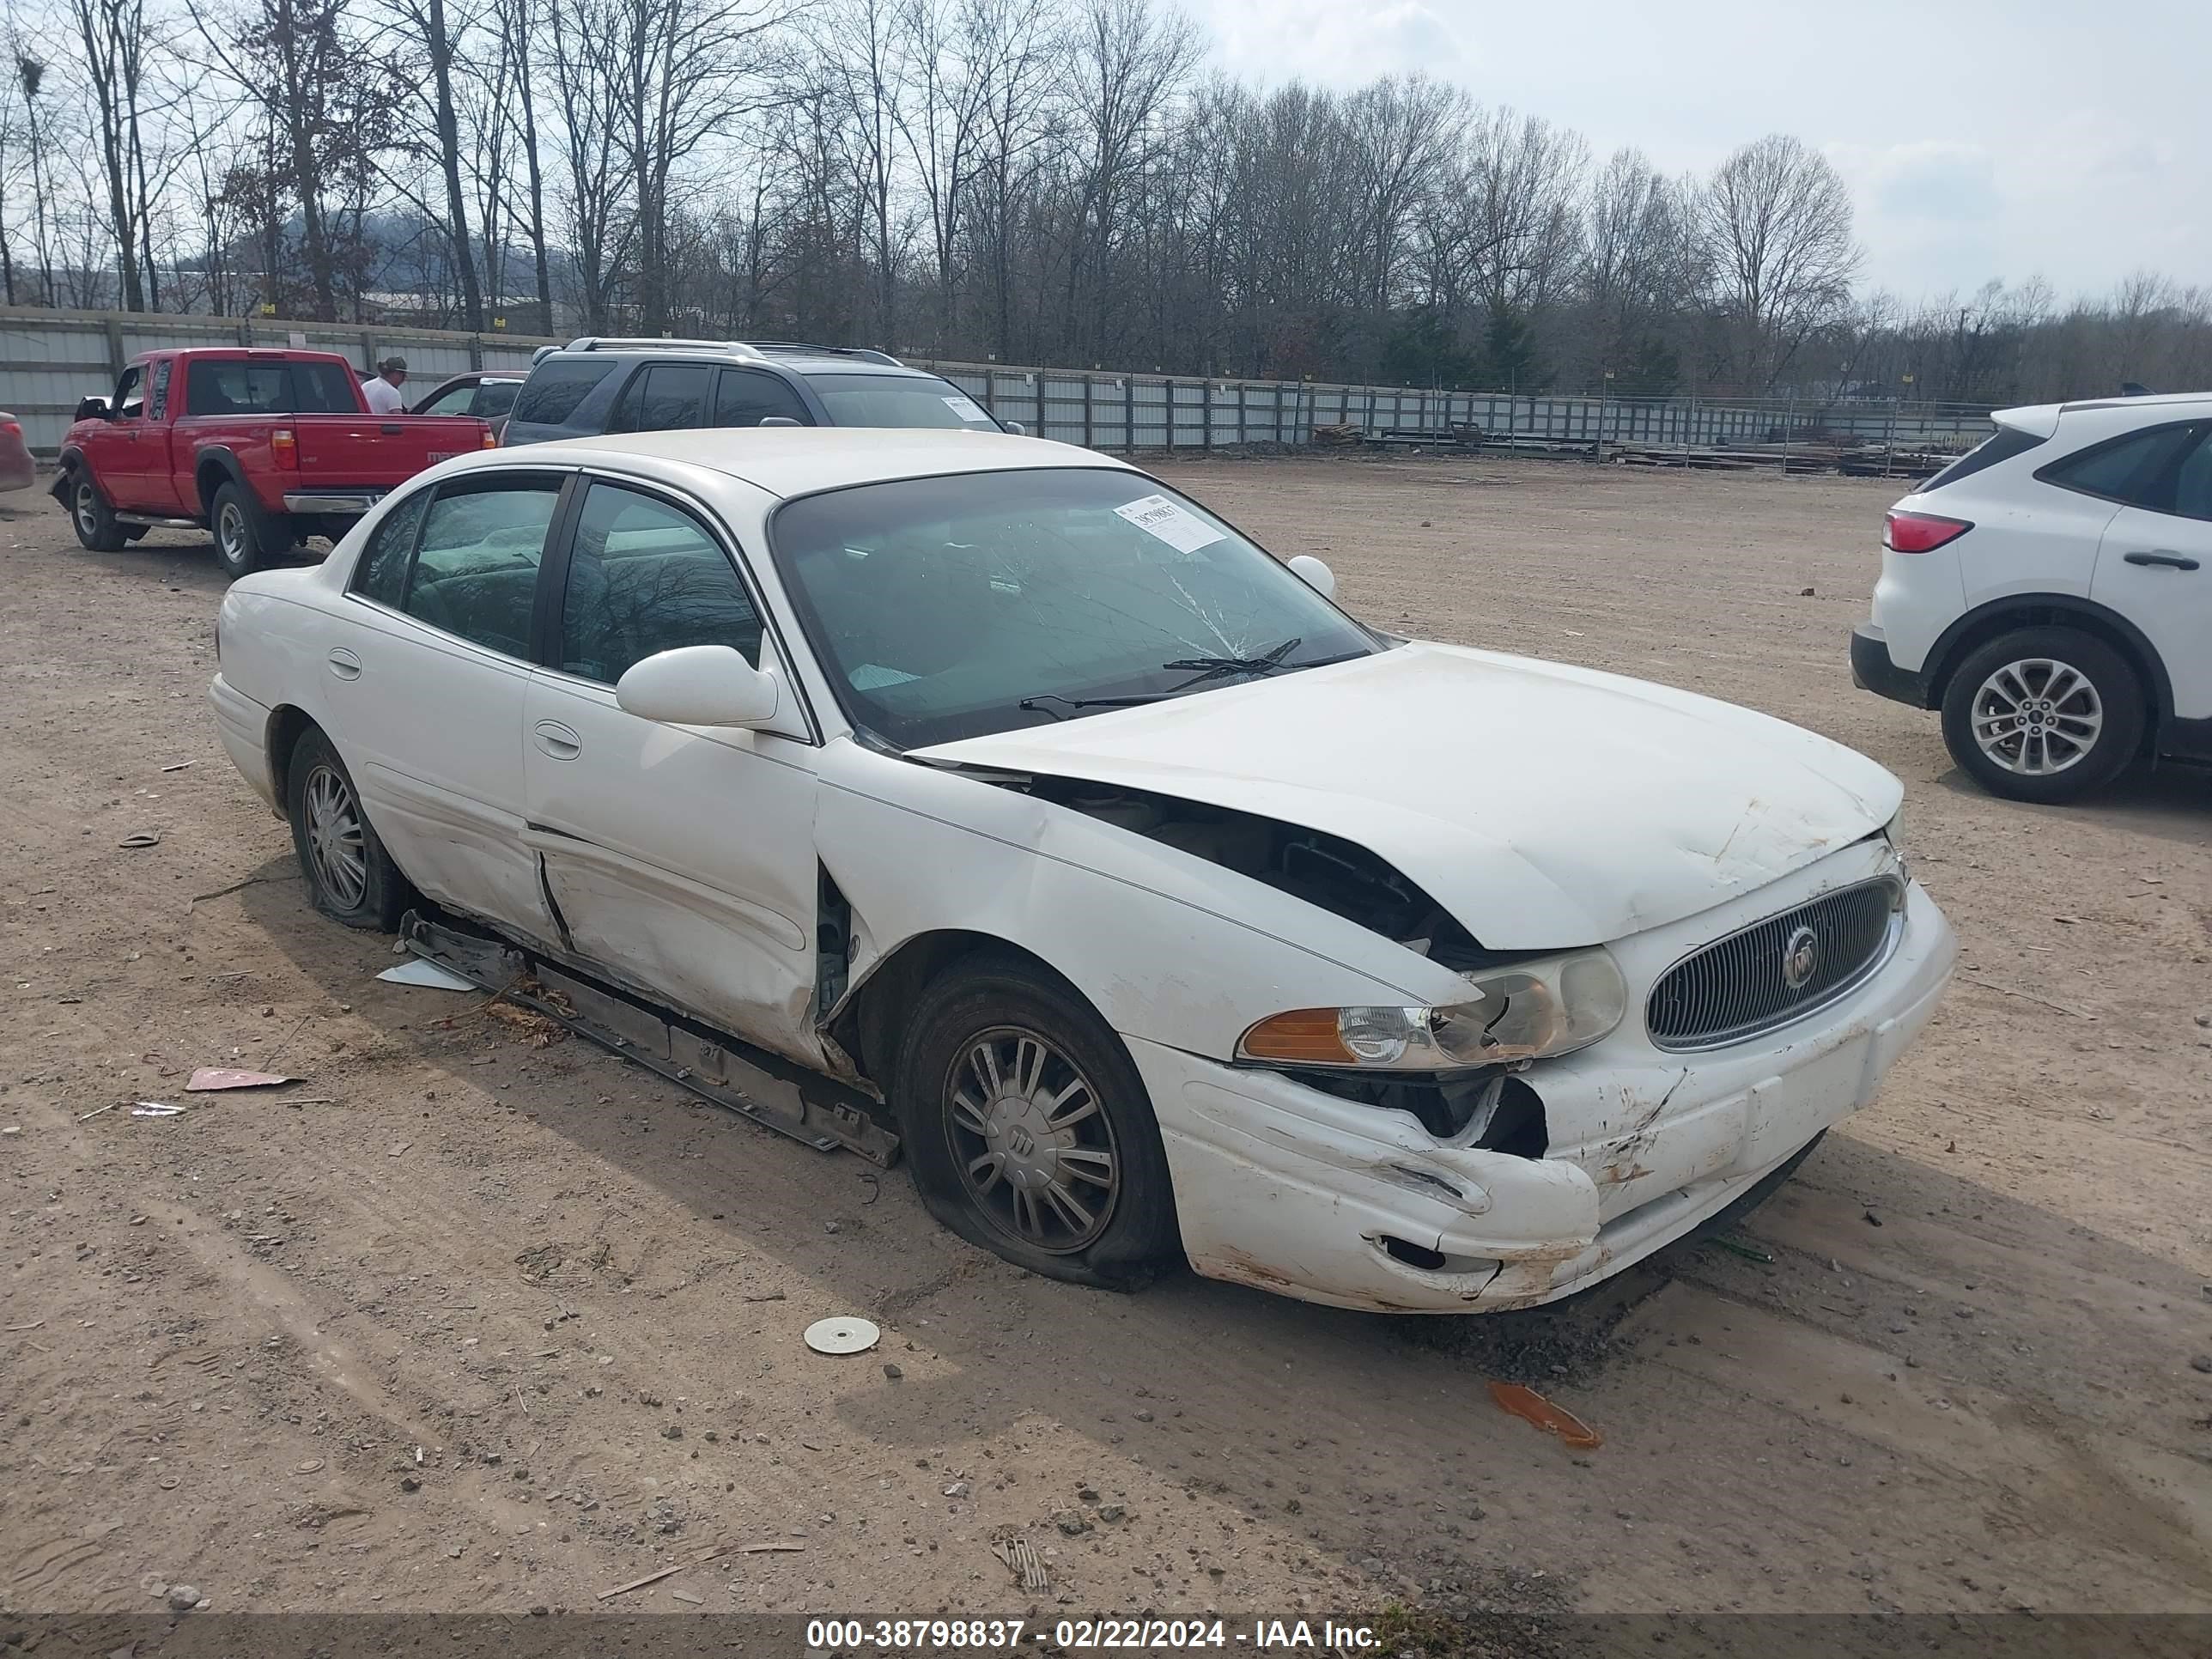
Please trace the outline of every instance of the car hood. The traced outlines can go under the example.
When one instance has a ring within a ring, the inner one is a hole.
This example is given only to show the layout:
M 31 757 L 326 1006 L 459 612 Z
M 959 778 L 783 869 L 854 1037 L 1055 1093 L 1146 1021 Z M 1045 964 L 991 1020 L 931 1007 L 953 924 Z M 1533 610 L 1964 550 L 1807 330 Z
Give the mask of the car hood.
M 1902 799 L 1898 779 L 1866 757 L 1803 729 L 1731 704 L 1647 683 L 1549 662 L 1419 641 L 1352 661 L 1106 714 L 916 750 L 921 761 L 1101 782 L 1240 811 L 1322 830 L 1366 848 L 1421 885 L 1490 950 L 1553 950 L 1604 942 L 1686 917 L 1778 878 L 1883 827 Z

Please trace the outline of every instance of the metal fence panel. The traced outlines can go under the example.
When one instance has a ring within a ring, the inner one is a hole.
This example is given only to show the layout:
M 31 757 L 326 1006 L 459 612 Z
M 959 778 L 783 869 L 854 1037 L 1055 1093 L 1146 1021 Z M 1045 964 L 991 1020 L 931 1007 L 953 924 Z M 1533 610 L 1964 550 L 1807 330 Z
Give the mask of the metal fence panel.
M 1252 443 L 1310 444 L 1315 426 L 1353 426 L 1368 434 L 1443 432 L 1453 425 L 1479 427 L 1486 435 L 1579 445 L 1729 446 L 1818 435 L 1899 445 L 1957 444 L 1987 435 L 1987 410 L 1974 407 L 1879 402 L 1816 405 L 1783 399 L 1631 399 L 1346 384 L 1180 377 L 964 362 L 916 362 L 942 374 L 997 415 L 1045 438 L 1107 450 L 1201 450 Z M 252 319 L 15 310 L 0 311 L 0 406 L 21 418 L 33 448 L 51 455 L 83 395 L 107 392 L 128 358 L 155 348 L 218 344 L 301 345 L 339 352 L 368 374 L 378 359 L 394 351 L 406 357 L 415 387 L 475 367 L 527 371 L 538 337 Z

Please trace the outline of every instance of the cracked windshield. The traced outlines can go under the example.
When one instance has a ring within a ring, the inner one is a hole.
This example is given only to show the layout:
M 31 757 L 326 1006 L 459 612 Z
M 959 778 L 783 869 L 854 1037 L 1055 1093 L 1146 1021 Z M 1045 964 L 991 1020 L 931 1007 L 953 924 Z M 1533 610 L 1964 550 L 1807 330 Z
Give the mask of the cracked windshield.
M 1099 468 L 977 474 L 886 483 L 801 498 L 780 511 L 771 530 L 777 561 L 827 670 L 855 722 L 904 747 L 921 746 L 1189 694 L 1370 653 L 1382 643 L 1228 525 L 1141 475 Z

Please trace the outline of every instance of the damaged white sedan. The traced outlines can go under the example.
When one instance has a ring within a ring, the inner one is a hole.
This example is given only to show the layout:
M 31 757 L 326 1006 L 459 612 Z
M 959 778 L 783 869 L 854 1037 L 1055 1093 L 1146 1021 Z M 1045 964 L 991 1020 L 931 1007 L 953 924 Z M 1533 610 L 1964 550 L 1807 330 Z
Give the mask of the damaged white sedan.
M 1379 635 L 1338 609 L 1318 561 L 1280 564 L 1206 509 L 1139 471 L 1087 451 L 973 433 L 763 430 L 662 434 L 471 455 L 421 475 L 366 518 L 322 565 L 244 578 L 223 602 L 213 703 L 223 744 L 248 781 L 288 817 L 317 904 L 346 923 L 400 927 L 415 949 L 813 1146 L 908 1161 L 929 1210 L 963 1236 L 1042 1273 L 1127 1285 L 1180 1255 L 1201 1273 L 1346 1307 L 1437 1312 L 1528 1306 L 1583 1289 L 1717 1215 L 1861 1105 L 1935 1006 L 1954 957 L 1952 933 L 1893 845 L 1900 785 L 1873 762 L 1798 727 L 1686 693 L 1555 664 Z

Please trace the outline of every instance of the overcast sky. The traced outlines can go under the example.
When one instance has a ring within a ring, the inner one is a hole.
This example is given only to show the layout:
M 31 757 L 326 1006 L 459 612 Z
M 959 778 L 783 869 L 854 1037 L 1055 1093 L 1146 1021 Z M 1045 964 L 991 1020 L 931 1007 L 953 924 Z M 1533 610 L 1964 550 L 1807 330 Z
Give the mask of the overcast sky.
M 1675 0 L 1184 0 L 1226 70 L 1268 85 L 1295 78 L 1338 87 L 1416 69 L 1457 82 L 1486 103 L 1509 105 L 1579 129 L 1600 159 L 1618 147 L 1638 146 L 1663 171 L 1707 170 L 1736 144 L 1771 131 L 1791 131 L 1829 156 L 1852 187 L 1868 282 L 1914 298 L 2041 273 L 2065 296 L 2108 289 L 2129 271 L 2148 266 L 2191 284 L 2212 283 L 2212 6 L 2175 0 L 1850 0 L 1843 5 Z

